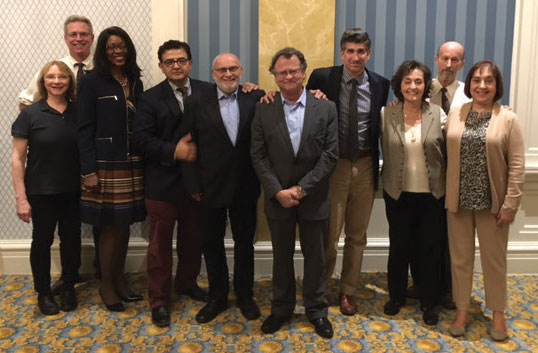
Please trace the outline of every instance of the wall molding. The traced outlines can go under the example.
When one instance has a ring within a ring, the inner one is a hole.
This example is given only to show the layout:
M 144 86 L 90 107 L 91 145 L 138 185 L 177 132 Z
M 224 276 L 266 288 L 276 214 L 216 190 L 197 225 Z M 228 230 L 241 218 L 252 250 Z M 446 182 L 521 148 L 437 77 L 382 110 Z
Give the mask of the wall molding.
M 5 240 L 0 243 L 0 274 L 31 274 L 29 258 L 30 240 Z M 538 274 L 538 241 L 510 241 L 508 245 L 508 274 Z M 386 272 L 389 242 L 388 238 L 378 238 L 369 240 L 364 256 L 363 265 L 363 272 Z M 146 260 L 147 241 L 142 238 L 135 238 L 130 241 L 126 264 L 126 272 L 145 272 L 146 268 L 145 258 Z M 272 275 L 272 247 L 270 241 L 261 241 L 255 244 L 255 272 L 259 275 Z M 93 249 L 93 243 L 83 241 L 81 258 L 82 260 L 81 273 L 92 273 Z M 58 242 L 56 240 L 51 251 L 51 272 L 56 275 L 61 272 Z M 294 259 L 297 277 L 303 275 L 303 259 L 300 249 L 299 243 L 297 243 Z M 233 240 L 225 239 L 225 245 L 230 272 L 233 268 Z M 339 273 L 341 268 L 343 248 L 344 242 L 340 241 L 338 248 L 337 268 L 335 272 Z M 481 269 L 478 244 L 475 261 L 475 271 L 480 273 Z M 178 260 L 174 257 L 174 264 Z

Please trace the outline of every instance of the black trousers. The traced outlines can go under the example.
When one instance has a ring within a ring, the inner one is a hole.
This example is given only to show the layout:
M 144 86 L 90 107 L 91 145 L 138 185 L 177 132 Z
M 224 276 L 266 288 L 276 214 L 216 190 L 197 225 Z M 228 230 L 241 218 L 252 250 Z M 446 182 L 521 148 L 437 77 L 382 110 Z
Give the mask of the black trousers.
M 32 222 L 33 226 L 30 259 L 34 282 L 34 289 L 40 294 L 47 294 L 51 293 L 50 284 L 50 248 L 54 239 L 54 233 L 57 225 L 60 242 L 60 253 L 62 269 L 62 275 L 65 285 L 72 287 L 76 280 L 81 262 L 80 256 L 81 250 L 80 194 L 76 192 L 46 195 L 28 195 L 28 200 L 32 209 Z
M 294 267 L 295 240 L 296 226 L 299 225 L 299 237 L 301 249 L 304 259 L 303 298 L 306 316 L 310 321 L 322 317 L 327 317 L 328 308 L 324 301 L 327 285 L 327 279 L 325 261 L 325 248 L 328 236 L 328 219 L 320 220 L 303 220 L 296 215 L 289 219 L 283 220 L 267 219 L 271 234 L 271 239 L 273 250 L 273 296 L 271 313 L 286 317 L 293 313 L 296 302 L 296 285 Z
M 254 249 L 253 242 L 256 228 L 257 206 L 257 199 L 250 197 L 237 197 L 230 207 L 218 208 L 202 207 L 202 219 L 204 235 L 204 256 L 208 277 L 210 298 L 222 303 L 226 303 L 229 291 L 229 273 L 226 258 L 224 243 L 227 216 L 229 218 L 234 244 L 234 262 L 233 281 L 234 291 L 238 300 L 247 299 L 253 297 L 254 269 Z
M 435 199 L 431 193 L 418 193 L 402 192 L 397 201 L 384 192 L 386 214 L 389 226 L 389 238 L 388 283 L 390 300 L 404 304 L 408 278 L 408 268 L 411 254 L 415 254 L 417 263 L 421 305 L 430 308 L 437 304 L 440 290 L 440 280 L 439 276 L 442 260 L 441 251 L 444 232 L 446 235 L 446 214 L 444 210 L 444 198 Z

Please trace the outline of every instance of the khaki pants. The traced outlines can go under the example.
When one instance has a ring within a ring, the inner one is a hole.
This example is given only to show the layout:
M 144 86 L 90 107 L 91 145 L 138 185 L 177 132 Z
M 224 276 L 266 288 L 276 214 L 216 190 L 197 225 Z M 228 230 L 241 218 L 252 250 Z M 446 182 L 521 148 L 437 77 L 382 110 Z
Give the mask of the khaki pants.
M 505 311 L 507 299 L 507 282 L 506 278 L 507 268 L 507 247 L 509 226 L 497 227 L 495 215 L 488 211 L 472 211 L 460 209 L 457 213 L 448 212 L 448 228 L 451 262 L 453 297 L 458 310 L 467 310 L 469 306 L 472 288 L 475 251 L 475 228 L 477 233 L 480 247 L 480 253 L 484 282 L 486 307 L 494 311 Z
M 329 234 L 326 253 L 327 274 L 330 282 L 335 267 L 337 252 L 337 244 L 343 228 L 345 232 L 345 240 L 341 278 L 340 293 L 352 296 L 357 294 L 362 263 L 363 253 L 367 243 L 366 231 L 368 226 L 374 199 L 374 193 L 372 163 L 371 157 L 364 157 L 353 163 L 347 159 L 339 159 L 335 170 L 330 179 L 330 201 Z

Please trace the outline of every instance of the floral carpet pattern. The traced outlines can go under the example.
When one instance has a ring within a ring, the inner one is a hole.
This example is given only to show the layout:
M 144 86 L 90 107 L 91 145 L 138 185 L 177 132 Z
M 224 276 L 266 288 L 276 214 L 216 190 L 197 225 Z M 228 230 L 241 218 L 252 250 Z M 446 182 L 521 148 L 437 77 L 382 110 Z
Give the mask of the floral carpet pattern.
M 187 353 L 210 352 L 413 352 L 538 352 L 538 276 L 509 276 L 508 332 L 511 339 L 498 344 L 489 338 L 488 331 L 491 314 L 484 306 L 481 275 L 475 275 L 470 320 L 466 334 L 461 338 L 452 338 L 447 331 L 454 312 L 442 310 L 438 325 L 429 327 L 422 322 L 422 315 L 417 301 L 410 299 L 397 316 L 390 317 L 383 314 L 383 305 L 387 298 L 386 273 L 367 273 L 360 276 L 364 285 L 359 295 L 359 313 L 351 317 L 340 314 L 338 306 L 330 306 L 329 317 L 334 326 L 335 336 L 329 340 L 317 336 L 305 316 L 300 295 L 301 289 L 298 281 L 298 300 L 294 317 L 280 331 L 272 335 L 263 335 L 260 330 L 262 320 L 270 313 L 271 277 L 257 277 L 254 292 L 262 313 L 262 318 L 247 322 L 235 306 L 235 299 L 230 295 L 230 308 L 209 324 L 198 324 L 194 317 L 203 304 L 182 296 L 174 296 L 171 307 L 172 325 L 166 329 L 152 325 L 147 301 L 127 305 L 127 311 L 120 313 L 107 312 L 97 293 L 97 281 L 92 280 L 79 284 L 76 289 L 79 305 L 76 311 L 45 317 L 38 311 L 31 275 L 0 275 L 0 352 L 18 353 L 51 352 L 57 353 L 72 352 L 118 353 L 123 352 L 172 352 Z M 134 288 L 142 293 L 146 291 L 145 277 L 141 274 L 132 274 L 129 278 Z M 201 280 L 200 284 L 207 287 L 207 281 Z

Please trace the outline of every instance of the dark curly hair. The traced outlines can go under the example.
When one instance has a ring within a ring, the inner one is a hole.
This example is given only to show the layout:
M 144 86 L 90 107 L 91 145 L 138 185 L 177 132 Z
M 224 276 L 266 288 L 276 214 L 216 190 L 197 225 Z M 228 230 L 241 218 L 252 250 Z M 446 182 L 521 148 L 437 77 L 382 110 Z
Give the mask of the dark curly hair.
M 406 60 L 401 64 L 392 78 L 391 83 L 395 96 L 403 103 L 404 99 L 401 89 L 401 85 L 403 78 L 411 72 L 416 69 L 420 70 L 423 74 L 424 84 L 425 84 L 424 91 L 423 95 L 421 99 L 424 101 L 429 97 L 430 93 L 431 84 L 432 76 L 431 71 L 426 65 L 421 62 L 414 60 Z
M 108 59 L 106 49 L 106 44 L 110 36 L 114 35 L 120 37 L 125 42 L 127 49 L 125 66 L 123 68 L 123 72 L 131 79 L 138 79 L 141 75 L 141 70 L 136 61 L 136 50 L 132 41 L 126 31 L 119 27 L 115 26 L 104 29 L 99 35 L 94 56 L 94 67 L 95 71 L 103 75 L 107 75 L 111 74 L 110 69 L 111 64 Z

